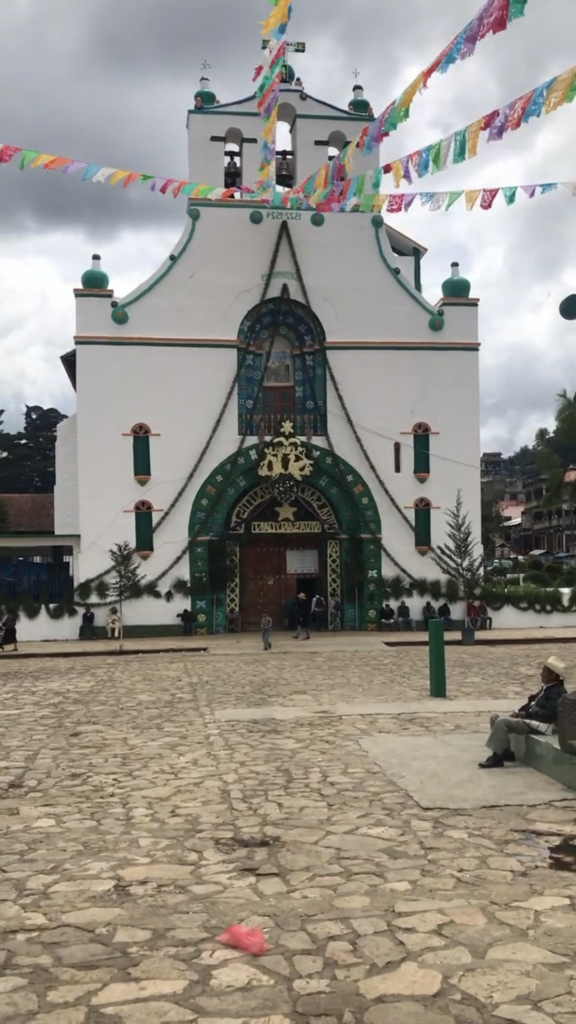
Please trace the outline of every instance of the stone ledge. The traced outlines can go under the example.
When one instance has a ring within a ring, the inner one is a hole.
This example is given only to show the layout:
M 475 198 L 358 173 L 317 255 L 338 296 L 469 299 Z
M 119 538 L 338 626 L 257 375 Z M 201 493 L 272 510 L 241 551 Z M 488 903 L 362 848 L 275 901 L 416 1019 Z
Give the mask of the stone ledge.
M 527 736 L 511 736 L 512 748 L 517 757 L 523 764 L 571 789 L 576 790 L 576 758 L 560 750 L 557 735 L 529 735 Z

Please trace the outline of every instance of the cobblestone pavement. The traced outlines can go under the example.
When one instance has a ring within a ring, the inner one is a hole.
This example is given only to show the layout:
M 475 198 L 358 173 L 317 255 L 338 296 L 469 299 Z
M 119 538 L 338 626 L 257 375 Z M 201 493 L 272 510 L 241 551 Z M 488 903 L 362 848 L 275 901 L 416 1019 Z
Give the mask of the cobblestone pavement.
M 542 807 L 487 808 L 479 812 L 423 811 L 367 757 L 357 740 L 393 728 L 411 734 L 448 729 L 479 731 L 479 716 L 459 714 L 386 720 L 365 716 L 226 722 L 215 717 L 218 710 L 266 705 L 305 706 L 334 702 L 415 700 L 427 696 L 426 652 L 408 649 L 363 653 L 264 655 L 254 641 L 254 657 L 182 656 L 9 662 L 2 669 L 2 710 L 0 720 L 0 1024 L 160 1024 L 174 1021 L 339 1024 L 480 1024 L 504 1020 L 528 1024 L 576 1024 L 576 875 L 550 871 L 545 850 L 552 835 L 575 832 L 576 800 Z M 534 686 L 542 659 L 554 652 L 573 665 L 575 647 L 449 650 L 450 696 L 515 700 Z M 240 955 L 214 942 L 224 928 L 240 921 L 264 928 L 271 952 L 260 959 Z

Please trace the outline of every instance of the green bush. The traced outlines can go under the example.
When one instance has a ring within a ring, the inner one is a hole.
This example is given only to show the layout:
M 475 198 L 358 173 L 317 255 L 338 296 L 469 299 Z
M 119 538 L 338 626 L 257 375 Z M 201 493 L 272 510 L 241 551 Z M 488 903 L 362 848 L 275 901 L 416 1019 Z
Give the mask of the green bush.
M 561 576 L 563 572 L 563 567 L 556 563 L 550 563 L 545 566 L 545 573 L 550 579 L 554 581 L 558 580 Z
M 530 570 L 524 577 L 522 584 L 539 587 L 546 587 L 550 584 L 550 580 L 546 573 L 534 570 Z
M 571 588 L 576 586 L 576 570 L 570 569 L 566 569 L 563 573 L 559 579 L 557 585 L 562 588 Z
M 532 557 L 527 560 L 526 565 L 526 572 L 537 571 L 543 571 L 545 567 L 545 564 L 543 560 L 536 557 Z

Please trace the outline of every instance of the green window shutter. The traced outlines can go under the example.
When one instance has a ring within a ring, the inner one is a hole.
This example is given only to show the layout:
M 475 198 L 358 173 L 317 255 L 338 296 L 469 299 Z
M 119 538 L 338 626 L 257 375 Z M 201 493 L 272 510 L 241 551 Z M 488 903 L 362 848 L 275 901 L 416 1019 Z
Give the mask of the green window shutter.
M 151 509 L 139 510 L 136 507 L 135 516 L 136 550 L 139 556 L 144 559 L 148 558 L 153 552 L 154 548 L 153 533 L 153 514 Z
M 430 474 L 430 433 L 418 433 L 413 435 L 414 451 L 414 475 L 420 483 L 426 481 Z
M 133 435 L 133 457 L 134 477 L 137 482 L 142 486 L 149 482 L 151 475 L 150 438 L 148 435 Z
M 428 507 L 415 507 L 415 546 L 419 553 L 423 555 L 427 554 L 431 546 L 431 509 Z

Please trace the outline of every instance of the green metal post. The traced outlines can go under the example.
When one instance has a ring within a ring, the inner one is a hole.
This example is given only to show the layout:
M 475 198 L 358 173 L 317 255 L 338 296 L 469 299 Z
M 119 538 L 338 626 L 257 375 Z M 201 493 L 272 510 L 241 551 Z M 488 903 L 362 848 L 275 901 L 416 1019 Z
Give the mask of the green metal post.
M 430 685 L 430 696 L 434 698 L 447 698 L 446 681 L 445 641 L 443 620 L 433 619 L 428 622 L 429 630 L 429 663 Z

